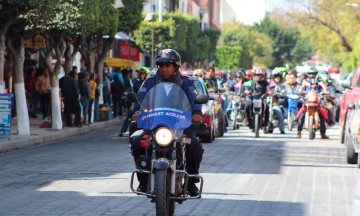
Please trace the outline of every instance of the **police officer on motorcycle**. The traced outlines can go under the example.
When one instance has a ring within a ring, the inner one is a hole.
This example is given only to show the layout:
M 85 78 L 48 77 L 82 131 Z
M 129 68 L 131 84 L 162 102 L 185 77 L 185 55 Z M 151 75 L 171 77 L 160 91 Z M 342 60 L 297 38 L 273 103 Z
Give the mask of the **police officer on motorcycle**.
M 132 118 L 133 121 L 136 121 L 139 114 L 140 105 L 145 96 L 154 85 L 163 82 L 170 82 L 174 83 L 182 88 L 187 96 L 192 106 L 192 123 L 200 123 L 202 120 L 201 104 L 195 104 L 196 96 L 194 82 L 180 73 L 179 69 L 181 65 L 181 58 L 178 52 L 172 49 L 165 49 L 160 51 L 156 57 L 156 63 L 158 70 L 156 75 L 145 80 L 138 93 L 138 103 L 133 104 L 135 113 Z M 188 128 L 183 132 L 187 137 L 191 139 L 191 144 L 186 145 L 186 171 L 190 174 L 198 174 L 201 160 L 202 160 L 203 151 L 201 143 L 198 140 L 194 131 Z M 188 189 L 190 196 L 199 196 L 199 190 L 195 184 L 199 182 L 199 179 L 195 178 L 189 178 L 187 190 Z M 138 174 L 139 185 L 138 190 L 142 192 L 146 192 L 148 178 L 148 174 Z M 143 153 L 139 143 L 132 143 L 131 146 L 135 162 Z
M 302 92 L 306 91 L 306 92 L 312 89 L 316 90 L 319 93 L 328 94 L 328 89 L 325 83 L 321 82 L 317 82 L 316 77 L 318 73 L 318 70 L 314 67 L 313 67 L 308 71 L 307 75 L 308 74 L 307 78 L 303 80 L 303 83 L 299 90 L 298 94 L 302 94 Z M 327 122 L 331 127 L 333 124 L 333 122 L 329 121 L 328 116 L 324 108 L 325 107 L 320 106 L 319 110 L 320 126 L 320 131 L 321 139 L 329 139 L 329 136 L 326 135 L 326 127 L 325 123 L 327 120 Z M 305 110 L 304 105 L 298 112 L 297 116 L 298 120 L 298 129 L 297 138 L 301 138 L 301 131 L 302 131 L 305 119 Z

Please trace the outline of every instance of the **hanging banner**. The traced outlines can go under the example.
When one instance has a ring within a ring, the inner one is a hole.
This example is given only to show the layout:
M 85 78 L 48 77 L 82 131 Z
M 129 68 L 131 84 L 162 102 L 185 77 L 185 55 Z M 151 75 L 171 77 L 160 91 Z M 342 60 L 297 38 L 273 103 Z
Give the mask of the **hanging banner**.
M 11 125 L 11 119 L 12 99 L 12 94 L 0 94 L 0 138 L 5 138 L 10 139 Z

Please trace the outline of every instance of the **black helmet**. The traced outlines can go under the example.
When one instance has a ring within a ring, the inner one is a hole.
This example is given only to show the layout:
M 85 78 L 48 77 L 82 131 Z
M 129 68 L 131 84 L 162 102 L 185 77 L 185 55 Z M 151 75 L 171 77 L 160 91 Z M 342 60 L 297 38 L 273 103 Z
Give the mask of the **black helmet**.
M 317 74 L 318 72 L 319 71 L 315 68 L 317 67 L 312 67 L 306 72 L 309 74 Z
M 240 68 L 235 74 L 235 78 L 244 78 L 245 76 L 245 69 L 244 68 Z
M 165 50 L 161 50 L 156 57 L 156 65 L 159 65 L 167 63 L 173 63 L 176 67 L 180 67 L 181 65 L 181 58 L 178 52 L 172 49 L 163 49 Z

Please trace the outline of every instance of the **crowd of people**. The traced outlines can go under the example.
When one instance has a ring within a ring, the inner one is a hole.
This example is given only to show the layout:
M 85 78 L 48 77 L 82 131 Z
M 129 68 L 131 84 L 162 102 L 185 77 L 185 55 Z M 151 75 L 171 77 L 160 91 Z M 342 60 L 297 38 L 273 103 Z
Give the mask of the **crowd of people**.
M 62 100 L 62 106 L 64 126 L 69 127 L 79 127 L 100 121 L 100 106 L 105 106 L 109 109 L 112 109 L 113 118 L 124 115 L 130 108 L 131 104 L 127 101 L 126 96 L 128 92 L 136 92 L 140 89 L 141 84 L 149 74 L 148 68 L 143 67 L 135 71 L 139 74 L 134 79 L 132 69 L 114 67 L 111 74 L 109 68 L 105 65 L 103 73 L 102 91 L 103 93 L 103 105 L 99 104 L 100 91 L 101 85 L 97 74 L 90 73 L 83 69 L 80 73 L 75 65 L 67 75 L 59 79 L 60 96 Z M 30 67 L 25 76 L 25 85 L 29 115 L 34 118 L 38 118 L 40 113 L 44 122 L 51 122 L 51 105 L 50 80 L 48 68 L 41 68 L 37 69 Z M 127 128 L 125 124 L 120 134 L 126 132 Z
M 252 109 L 252 101 L 249 97 L 259 97 L 265 95 L 272 96 L 273 102 L 272 110 L 274 114 L 279 122 L 279 129 L 281 134 L 285 134 L 285 125 L 284 121 L 286 117 L 283 112 L 289 107 L 286 99 L 286 95 L 292 93 L 301 96 L 303 93 L 313 89 L 317 91 L 319 95 L 324 94 L 328 95 L 335 92 L 330 92 L 329 88 L 334 90 L 339 88 L 326 71 L 319 71 L 314 67 L 309 67 L 307 71 L 297 71 L 296 68 L 290 70 L 280 69 L 266 70 L 256 66 L 256 68 L 246 70 L 242 68 L 235 72 L 229 71 L 224 72 L 222 71 L 211 69 L 207 71 L 200 69 L 195 70 L 192 75 L 202 77 L 209 92 L 219 92 L 220 89 L 223 89 L 223 94 L 228 95 L 229 99 L 224 107 L 227 112 L 227 117 L 231 119 L 232 104 L 231 99 L 233 95 L 241 95 L 247 98 L 245 106 L 246 116 L 245 122 L 252 131 L 254 127 L 253 117 L 251 113 Z M 320 132 L 322 140 L 330 138 L 326 134 L 326 124 L 330 127 L 334 125 L 334 113 L 321 105 L 319 109 L 320 117 Z M 303 128 L 305 117 L 305 109 L 302 100 L 298 100 L 297 105 L 298 111 L 296 116 L 298 123 L 298 128 L 297 138 L 301 138 L 301 132 Z M 269 122 L 269 106 L 263 106 L 265 118 L 264 126 L 268 126 Z

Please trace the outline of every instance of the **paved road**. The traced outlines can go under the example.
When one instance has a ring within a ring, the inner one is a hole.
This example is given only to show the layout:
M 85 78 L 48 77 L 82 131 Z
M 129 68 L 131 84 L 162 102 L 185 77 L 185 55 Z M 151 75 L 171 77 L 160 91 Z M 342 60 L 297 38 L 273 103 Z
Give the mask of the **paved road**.
M 223 138 L 218 138 L 213 144 L 203 144 L 205 152 L 201 169 L 205 182 L 203 198 L 199 200 L 187 201 L 181 205 L 177 205 L 176 215 L 227 215 L 262 216 L 277 215 L 281 216 L 330 215 L 351 215 L 352 203 L 359 171 L 352 165 L 347 165 L 344 158 L 344 147 L 337 142 L 338 129 L 334 128 L 328 131 L 332 140 L 315 139 L 313 142 L 306 139 L 296 140 L 294 132 L 281 136 L 278 131 L 271 135 L 259 135 L 263 138 L 254 139 L 252 133 L 245 129 L 234 131 L 230 130 Z M 146 198 L 132 194 L 129 188 L 129 177 L 133 166 L 128 147 L 127 138 L 118 138 L 116 128 L 108 128 L 98 132 L 67 139 L 54 144 L 0 154 L 0 215 L 132 215 L 155 215 L 154 205 Z

